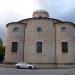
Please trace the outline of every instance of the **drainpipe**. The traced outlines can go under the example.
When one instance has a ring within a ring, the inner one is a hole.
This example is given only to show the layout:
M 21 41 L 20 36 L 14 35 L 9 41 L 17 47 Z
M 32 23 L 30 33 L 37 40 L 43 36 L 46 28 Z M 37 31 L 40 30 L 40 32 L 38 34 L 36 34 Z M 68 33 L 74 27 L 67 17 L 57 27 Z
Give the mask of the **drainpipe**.
M 57 68 L 57 61 L 56 50 L 56 29 L 54 20 L 53 19 L 53 24 L 55 31 L 55 65 Z
M 26 24 L 28 23 L 24 23 L 24 34 L 23 45 L 23 59 L 22 59 L 24 63 L 24 51 L 25 39 L 25 32 Z

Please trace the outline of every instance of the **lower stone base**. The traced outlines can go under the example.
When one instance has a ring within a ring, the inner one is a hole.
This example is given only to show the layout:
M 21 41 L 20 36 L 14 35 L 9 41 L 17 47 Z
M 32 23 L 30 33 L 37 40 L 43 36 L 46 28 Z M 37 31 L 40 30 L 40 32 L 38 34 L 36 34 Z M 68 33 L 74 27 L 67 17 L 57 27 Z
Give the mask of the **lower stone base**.
M 71 68 L 75 68 L 75 64 L 69 65 L 63 65 L 65 64 L 61 65 L 49 64 L 42 64 L 44 65 L 40 64 L 32 64 L 37 67 L 35 68 L 38 69 L 60 69 Z M 0 67 L 4 67 L 11 68 L 9 67 L 13 68 L 16 68 L 15 64 L 0 64 Z
M 71 67 L 75 68 L 75 64 L 32 64 L 38 68 L 43 68 L 41 69 L 48 68 L 46 69 L 53 68 L 71 68 Z
M 35 68 L 43 68 L 41 69 L 48 68 L 46 69 L 51 68 L 69 68 L 74 67 L 75 69 L 75 63 L 57 63 L 59 64 L 53 63 L 42 63 L 44 64 L 36 63 L 37 64 L 33 63 L 29 63 L 29 64 L 33 64 L 33 65 L 37 67 Z M 4 60 L 3 64 L 10 65 L 15 65 L 17 63 L 15 62 L 9 62 Z
M 16 62 L 9 62 L 5 60 L 2 62 L 5 64 L 16 64 Z

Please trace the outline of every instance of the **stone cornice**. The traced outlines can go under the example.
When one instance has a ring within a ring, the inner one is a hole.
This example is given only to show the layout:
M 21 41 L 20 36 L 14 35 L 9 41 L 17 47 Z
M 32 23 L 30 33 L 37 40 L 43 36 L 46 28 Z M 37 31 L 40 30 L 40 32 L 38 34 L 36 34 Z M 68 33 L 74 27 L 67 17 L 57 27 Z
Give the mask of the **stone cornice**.
M 12 22 L 10 23 L 9 23 L 5 26 L 7 27 L 12 24 L 22 24 L 27 25 L 24 23 L 16 22 Z

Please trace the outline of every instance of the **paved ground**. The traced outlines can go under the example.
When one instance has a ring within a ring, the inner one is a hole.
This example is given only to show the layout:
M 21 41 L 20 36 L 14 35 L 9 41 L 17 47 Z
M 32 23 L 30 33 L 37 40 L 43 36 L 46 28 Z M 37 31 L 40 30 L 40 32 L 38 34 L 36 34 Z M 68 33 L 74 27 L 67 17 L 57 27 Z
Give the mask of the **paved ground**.
M 75 75 L 75 68 L 65 69 L 35 69 L 31 70 L 27 69 L 22 69 L 8 68 L 0 68 L 0 75 Z
M 29 70 L 29 69 L 17 69 L 15 68 L 15 65 L 12 64 L 0 64 L 0 75 L 75 75 L 75 65 L 70 65 L 68 66 L 67 64 L 66 66 L 65 65 L 63 66 L 63 65 L 60 66 L 60 65 L 58 65 L 58 68 L 54 68 L 54 66 L 51 65 L 51 68 L 49 68 L 48 66 L 45 68 L 45 66 L 44 65 L 42 65 L 43 66 L 42 69 L 39 68 L 39 69 L 32 69 L 32 70 Z M 41 67 L 40 64 L 39 67 Z M 38 65 L 37 66 L 38 66 Z M 64 66 L 65 66 L 65 67 Z M 48 67 L 48 68 L 47 68 Z M 43 69 L 44 68 L 44 69 Z

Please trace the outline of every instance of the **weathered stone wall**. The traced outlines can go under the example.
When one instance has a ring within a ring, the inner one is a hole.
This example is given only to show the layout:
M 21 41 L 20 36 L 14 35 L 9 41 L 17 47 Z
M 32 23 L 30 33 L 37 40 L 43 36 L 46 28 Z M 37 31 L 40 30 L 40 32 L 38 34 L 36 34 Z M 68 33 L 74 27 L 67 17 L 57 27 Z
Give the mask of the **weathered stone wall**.
M 75 63 L 75 37 L 73 32 L 74 28 L 74 25 L 73 25 L 69 23 L 58 23 L 55 25 L 56 29 L 56 53 L 57 63 Z M 62 53 L 62 46 L 61 42 L 68 42 L 68 53 Z M 61 30 L 62 27 L 66 27 L 65 31 L 63 33 Z
M 6 44 L 5 57 L 5 62 L 16 62 L 23 61 L 23 48 L 24 34 L 24 29 L 25 25 L 24 24 L 16 23 L 12 23 L 14 24 L 10 24 L 7 28 L 7 40 Z M 12 49 L 12 42 L 18 42 L 18 48 L 17 52 L 12 52 L 11 47 Z M 18 27 L 18 31 L 14 31 L 12 30 L 16 27 Z
M 27 24 L 25 32 L 25 40 L 24 55 L 24 61 L 28 63 L 55 63 L 55 32 L 53 24 L 53 21 L 48 19 L 32 19 L 28 21 L 27 20 Z M 42 53 L 37 53 L 36 44 L 36 42 L 42 42 L 43 43 L 42 48 Z M 40 27 L 42 28 L 42 32 L 37 32 L 37 28 Z

